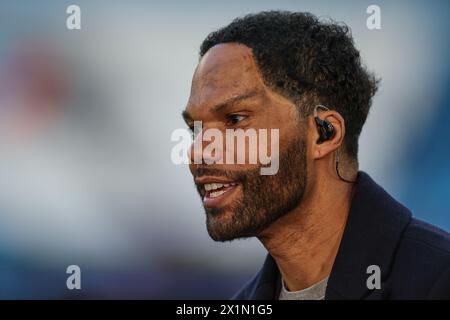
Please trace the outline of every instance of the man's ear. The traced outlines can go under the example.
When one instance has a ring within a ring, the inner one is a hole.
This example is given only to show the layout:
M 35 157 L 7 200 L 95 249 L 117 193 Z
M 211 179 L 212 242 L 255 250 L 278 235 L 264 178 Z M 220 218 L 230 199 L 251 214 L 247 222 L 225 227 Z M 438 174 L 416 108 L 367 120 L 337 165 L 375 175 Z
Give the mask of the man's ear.
M 322 120 L 328 121 L 333 127 L 334 133 L 331 138 L 320 143 L 320 136 L 318 127 L 316 122 L 313 116 L 309 117 L 309 141 L 311 153 L 311 157 L 314 159 L 319 159 L 331 154 L 336 150 L 342 145 L 345 134 L 345 122 L 342 116 L 337 112 L 333 110 L 318 112 L 318 117 Z

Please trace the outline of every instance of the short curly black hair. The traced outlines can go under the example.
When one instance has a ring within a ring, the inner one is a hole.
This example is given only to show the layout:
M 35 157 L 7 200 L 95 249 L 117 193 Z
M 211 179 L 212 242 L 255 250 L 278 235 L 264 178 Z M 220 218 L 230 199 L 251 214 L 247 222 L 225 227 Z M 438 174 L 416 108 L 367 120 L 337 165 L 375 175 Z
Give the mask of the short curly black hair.
M 331 21 L 321 21 L 314 15 L 309 13 L 280 11 L 266 11 L 237 18 L 228 25 L 209 34 L 200 46 L 200 59 L 212 47 L 218 44 L 236 42 L 251 48 L 257 64 L 267 85 L 281 94 L 295 102 L 307 116 L 316 103 L 323 104 L 341 114 L 345 121 L 346 129 L 344 144 L 347 153 L 352 159 L 357 159 L 359 135 L 366 120 L 373 96 L 377 92 L 378 81 L 373 74 L 368 72 L 361 63 L 359 51 L 355 48 L 349 28 L 344 24 Z M 311 97 L 305 101 L 305 97 Z

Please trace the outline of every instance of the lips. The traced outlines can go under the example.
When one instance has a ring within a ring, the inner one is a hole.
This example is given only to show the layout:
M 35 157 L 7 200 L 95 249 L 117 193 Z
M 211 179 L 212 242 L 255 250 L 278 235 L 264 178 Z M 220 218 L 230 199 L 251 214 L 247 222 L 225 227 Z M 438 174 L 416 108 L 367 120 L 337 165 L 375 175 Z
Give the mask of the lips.
M 233 196 L 239 185 L 236 181 L 219 181 L 212 178 L 200 178 L 196 179 L 196 183 L 201 186 L 203 196 L 203 200 L 204 206 L 209 208 L 220 207 L 226 204 Z
M 208 183 L 203 185 L 204 188 L 206 192 L 206 195 L 211 198 L 215 198 L 218 197 L 226 192 L 231 188 L 228 188 L 237 185 L 237 183 L 224 183 L 226 184 L 220 183 Z

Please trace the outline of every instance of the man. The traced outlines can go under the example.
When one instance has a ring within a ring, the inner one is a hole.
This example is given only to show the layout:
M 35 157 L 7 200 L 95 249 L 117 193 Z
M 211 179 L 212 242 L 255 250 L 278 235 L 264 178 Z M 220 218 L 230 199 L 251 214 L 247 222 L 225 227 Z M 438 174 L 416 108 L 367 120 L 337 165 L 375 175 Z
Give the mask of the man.
M 193 127 L 195 121 L 201 121 L 203 130 L 214 129 L 224 132 L 228 129 L 279 129 L 279 171 L 272 175 L 260 175 L 261 164 L 233 164 L 208 161 L 195 145 L 208 145 L 196 135 L 190 154 L 191 160 L 190 169 L 204 204 L 209 235 L 216 241 L 230 241 L 238 238 L 257 237 L 269 252 L 262 269 L 234 298 L 242 299 L 419 299 L 450 298 L 450 239 L 447 233 L 413 218 L 408 210 L 392 198 L 365 173 L 358 170 L 358 139 L 377 88 L 377 80 L 362 67 L 358 50 L 354 46 L 347 27 L 329 22 L 322 22 L 310 14 L 272 11 L 249 15 L 235 20 L 229 25 L 210 34 L 201 45 L 200 60 L 193 78 L 190 98 L 183 115 L 189 127 Z M 223 152 L 215 151 L 213 158 L 224 158 L 230 150 L 224 148 Z

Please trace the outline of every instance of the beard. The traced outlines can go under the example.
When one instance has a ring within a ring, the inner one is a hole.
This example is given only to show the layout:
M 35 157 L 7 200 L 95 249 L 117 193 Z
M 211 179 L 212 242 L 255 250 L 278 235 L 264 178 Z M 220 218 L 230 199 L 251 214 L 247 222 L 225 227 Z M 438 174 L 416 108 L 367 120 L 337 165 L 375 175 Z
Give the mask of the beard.
M 240 197 L 229 204 L 219 208 L 205 208 L 207 229 L 211 238 L 216 241 L 229 241 L 240 238 L 256 237 L 276 220 L 296 208 L 301 202 L 303 198 L 307 181 L 306 142 L 301 136 L 289 143 L 285 150 L 280 152 L 279 171 L 274 175 L 260 175 L 260 166 L 246 170 L 223 170 L 206 167 L 197 167 L 194 172 L 194 177 L 209 175 L 225 177 L 239 183 L 242 192 Z M 202 198 L 204 194 L 201 186 L 197 186 L 197 190 Z

